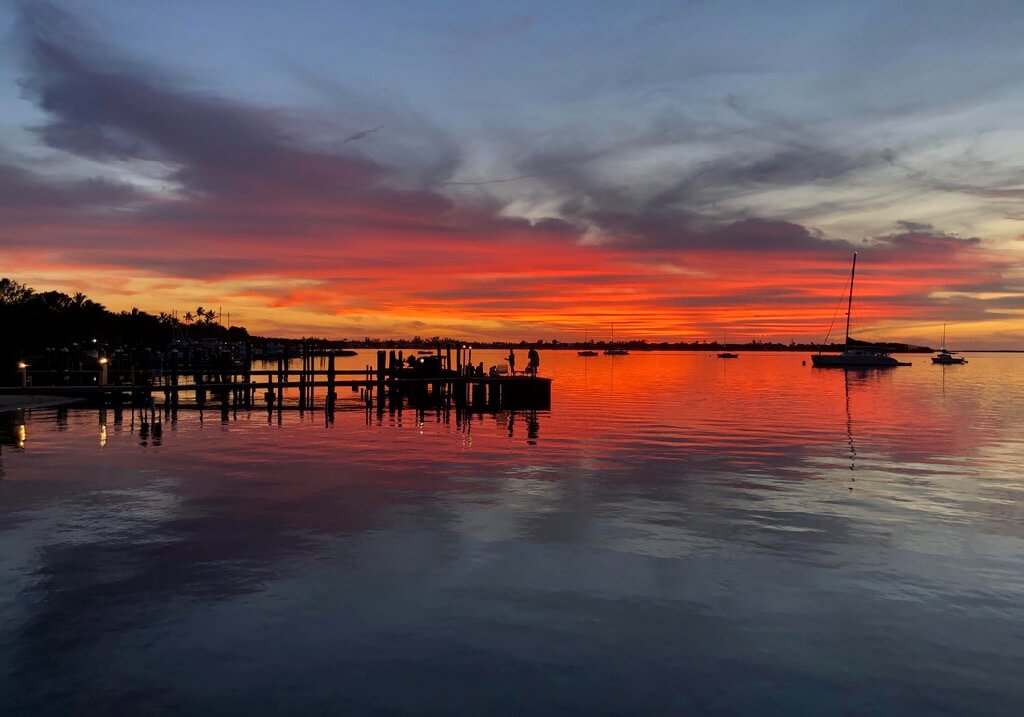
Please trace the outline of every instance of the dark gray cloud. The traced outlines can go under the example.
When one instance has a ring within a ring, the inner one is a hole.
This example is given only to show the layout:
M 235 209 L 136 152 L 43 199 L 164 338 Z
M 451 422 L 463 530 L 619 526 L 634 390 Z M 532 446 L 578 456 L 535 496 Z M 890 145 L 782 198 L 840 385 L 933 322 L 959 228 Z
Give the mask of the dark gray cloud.
M 748 219 L 710 227 L 703 226 L 692 218 L 667 211 L 642 214 L 591 212 L 585 216 L 610 235 L 617 237 L 617 242 L 630 247 L 663 250 L 699 250 L 728 252 L 732 250 L 762 252 L 815 252 L 852 247 L 846 242 L 829 240 L 799 224 L 783 221 Z
M 461 158 L 457 145 L 411 113 L 389 132 L 390 151 L 400 153 L 401 164 L 392 164 L 340 147 L 338 140 L 324 141 L 324 127 L 306 127 L 300 119 L 185 88 L 186 82 L 125 58 L 96 39 L 77 19 L 48 3 L 21 3 L 18 36 L 24 58 L 23 93 L 48 115 L 46 122 L 34 129 L 46 146 L 86 159 L 109 163 L 157 162 L 163 166 L 171 193 L 154 197 L 131 217 L 152 227 L 181 233 L 185 241 L 244 239 L 248 241 L 343 241 L 424 233 L 472 242 L 485 235 L 497 241 L 534 232 L 576 240 L 579 230 L 561 219 L 537 221 L 501 216 L 502 205 L 487 198 L 457 203 L 434 189 L 450 179 Z M 14 168 L 0 178 L 10 197 L 34 196 L 49 206 L 60 205 L 69 210 L 89 202 L 121 208 L 138 206 L 141 191 L 97 180 L 57 189 L 40 175 Z M 365 139 L 384 125 L 346 135 L 348 140 Z
M 9 218 L 14 212 L 101 211 L 111 208 L 123 208 L 134 205 L 140 205 L 150 200 L 146 194 L 129 184 L 98 178 L 44 182 L 33 173 L 21 167 L 4 163 L 0 158 L 0 213 Z
M 196 279 L 229 279 L 233 277 L 245 277 L 262 271 L 266 263 L 260 259 L 218 254 L 205 254 L 201 251 L 197 251 L 198 256 L 178 257 L 155 255 L 147 249 L 145 242 L 137 242 L 133 243 L 137 251 L 131 251 L 132 243 L 128 242 L 117 250 L 107 247 L 90 250 L 75 249 L 62 251 L 60 255 L 61 261 L 89 266 L 100 265 L 155 272 L 172 276 L 186 276 Z M 288 264 L 294 261 L 290 257 Z
M 736 209 L 747 198 L 772 190 L 836 185 L 860 174 L 892 166 L 898 155 L 892 148 L 849 149 L 817 137 L 814 128 L 777 120 L 754 127 L 709 127 L 680 114 L 659 118 L 645 130 L 629 137 L 604 142 L 575 139 L 548 141 L 528 154 L 518 165 L 521 178 L 533 178 L 545 189 L 537 194 L 561 197 L 560 214 L 573 223 L 592 227 L 635 248 L 706 248 L 717 245 L 765 250 L 835 246 L 825 238 L 797 224 Z M 628 182 L 608 171 L 610 165 L 628 166 L 633 155 L 649 156 L 659 151 L 677 159 L 674 163 L 660 162 L 640 181 Z M 843 209 L 864 199 L 830 199 L 831 208 L 817 204 L 805 207 L 803 213 Z M 702 145 L 735 146 L 708 159 Z M 730 210 L 719 207 L 728 203 Z
M 586 273 L 580 274 L 530 278 L 529 283 L 513 283 L 517 280 L 513 275 L 505 282 L 499 280 L 486 284 L 472 284 L 457 288 L 423 292 L 418 295 L 422 298 L 441 301 L 471 299 L 482 301 L 486 299 L 535 298 L 549 301 L 553 291 L 568 287 L 591 287 L 597 285 L 612 285 L 628 283 L 637 277 L 626 274 L 612 274 Z
M 894 252 L 904 252 L 917 253 L 923 256 L 929 256 L 929 252 L 934 256 L 936 252 L 944 256 L 951 254 L 967 246 L 979 246 L 983 241 L 977 237 L 963 237 L 936 229 L 930 225 L 925 225 L 927 229 L 919 227 L 913 231 L 906 231 L 878 237 L 874 240 L 878 245 L 883 246 Z
M 935 234 L 936 232 L 935 227 L 929 223 L 904 220 L 900 220 L 896 222 L 897 227 L 906 233 L 916 233 L 914 234 L 928 233 Z
M 398 213 L 435 214 L 451 207 L 442 196 L 389 186 L 390 168 L 358 154 L 335 154 L 304 145 L 302 139 L 286 129 L 287 119 L 271 111 L 242 105 L 197 91 L 186 90 L 156 70 L 128 61 L 92 38 L 76 19 L 45 2 L 21 5 L 20 36 L 24 51 L 26 75 L 22 82 L 24 94 L 48 114 L 48 121 L 35 130 L 46 145 L 81 157 L 102 161 L 152 160 L 166 165 L 170 180 L 195 197 L 244 202 L 256 209 L 261 201 L 331 202 L 337 210 L 385 206 Z M 182 213 L 206 213 L 216 208 L 191 202 Z M 183 209 L 179 202 L 154 215 L 159 218 Z

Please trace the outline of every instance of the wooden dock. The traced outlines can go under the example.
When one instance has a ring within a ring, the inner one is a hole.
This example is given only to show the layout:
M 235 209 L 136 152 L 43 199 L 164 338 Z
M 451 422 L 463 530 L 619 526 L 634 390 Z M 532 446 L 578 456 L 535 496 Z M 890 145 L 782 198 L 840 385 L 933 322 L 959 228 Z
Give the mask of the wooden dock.
M 337 370 L 333 353 L 326 356 L 326 368 L 315 368 L 311 352 L 298 357 L 299 366 L 290 365 L 283 359 L 278 359 L 276 368 L 253 369 L 252 364 L 238 366 L 226 360 L 219 365 L 175 366 L 143 381 L 125 382 L 126 377 L 116 373 L 111 377 L 105 367 L 84 378 L 95 378 L 85 385 L 69 385 L 44 372 L 24 376 L 23 387 L 0 388 L 0 393 L 11 395 L 47 395 L 76 398 L 95 405 L 125 405 L 153 407 L 159 398 L 164 408 L 266 409 L 271 411 L 323 409 L 331 414 L 339 401 L 341 389 L 349 389 L 363 404 L 381 409 L 406 404 L 411 408 L 431 408 L 449 406 L 472 411 L 492 411 L 508 409 L 549 410 L 552 378 L 534 376 L 481 375 L 456 352 L 456 365 L 451 369 L 451 356 L 437 355 L 404 360 L 400 353 L 377 351 L 377 365 L 355 370 Z

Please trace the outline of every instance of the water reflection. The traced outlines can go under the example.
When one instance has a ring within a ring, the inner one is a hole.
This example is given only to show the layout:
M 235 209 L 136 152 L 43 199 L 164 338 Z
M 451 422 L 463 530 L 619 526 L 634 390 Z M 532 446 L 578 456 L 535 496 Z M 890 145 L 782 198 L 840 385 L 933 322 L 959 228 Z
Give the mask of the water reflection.
M 0 412 L 0 480 L 5 476 L 3 456 L 4 446 L 10 446 L 20 450 L 25 448 L 27 437 L 27 431 L 24 411 L 19 409 L 14 411 Z
M 0 688 L 13 713 L 291 711 L 414 714 L 445 712 L 504 714 L 551 711 L 566 714 L 717 712 L 923 714 L 1012 714 L 1017 700 L 1024 598 L 1024 526 L 1019 518 L 1021 438 L 1011 408 L 1024 398 L 1024 365 L 978 359 L 956 381 L 916 367 L 884 375 L 801 371 L 798 355 L 747 355 L 727 369 L 708 356 L 634 354 L 612 360 L 545 354 L 542 364 L 556 379 L 552 411 L 476 413 L 440 408 L 342 406 L 329 422 L 324 412 L 220 412 L 212 421 L 193 411 L 131 410 L 122 431 L 97 410 L 33 411 L 20 420 L 31 440 L 3 454 L 7 474 L 0 488 Z M 0 445 L 17 446 L 17 424 L 0 422 Z M 97 446 L 97 425 L 107 428 L 105 447 Z
M 18 410 L 6 412 L 0 412 L 0 447 L 5 446 L 14 446 L 18 448 L 24 448 L 27 434 L 25 412 L 24 410 L 18 409 Z

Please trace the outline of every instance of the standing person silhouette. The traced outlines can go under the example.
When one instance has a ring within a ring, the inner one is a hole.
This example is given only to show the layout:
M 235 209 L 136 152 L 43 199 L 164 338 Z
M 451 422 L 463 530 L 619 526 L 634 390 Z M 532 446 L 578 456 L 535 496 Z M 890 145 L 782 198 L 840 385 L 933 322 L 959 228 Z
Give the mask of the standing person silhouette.
M 515 357 L 514 350 L 510 348 L 509 354 L 507 358 L 511 375 L 515 377 Z
M 531 347 L 528 353 L 528 365 L 526 371 L 528 375 L 536 376 L 540 361 L 538 352 L 535 347 Z

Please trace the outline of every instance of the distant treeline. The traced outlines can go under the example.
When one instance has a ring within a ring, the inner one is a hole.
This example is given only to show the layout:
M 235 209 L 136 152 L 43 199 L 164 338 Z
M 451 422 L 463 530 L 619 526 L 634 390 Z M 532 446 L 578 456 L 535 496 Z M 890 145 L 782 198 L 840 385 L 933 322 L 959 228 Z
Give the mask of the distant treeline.
M 557 339 L 526 341 L 473 341 L 457 338 L 436 336 L 428 338 L 416 336 L 410 338 L 387 339 L 366 337 L 358 340 L 333 340 L 322 338 L 308 337 L 304 339 L 256 338 L 257 341 L 273 342 L 282 346 L 297 347 L 304 341 L 312 344 L 315 350 L 338 349 L 417 349 L 432 350 L 438 347 L 468 346 L 477 349 L 498 349 L 538 347 L 547 350 L 603 350 L 609 348 L 622 348 L 632 351 L 715 351 L 724 349 L 750 351 L 796 351 L 843 350 L 843 344 L 798 343 L 794 341 L 787 343 L 754 340 L 746 343 L 706 341 L 698 340 L 691 342 L 651 342 L 643 340 L 564 342 Z M 933 348 L 899 343 L 874 343 L 869 345 L 878 349 L 898 353 L 931 352 Z
M 70 295 L 56 291 L 39 292 L 14 280 L 3 278 L 0 282 L 0 369 L 5 374 L 18 362 L 51 348 L 68 347 L 72 345 L 114 347 L 164 347 L 176 340 L 200 340 L 204 339 L 245 340 L 249 335 L 243 327 L 226 328 L 218 323 L 215 312 L 197 308 L 196 313 L 187 312 L 185 322 L 167 313 L 153 315 L 135 308 L 114 313 L 81 293 Z

